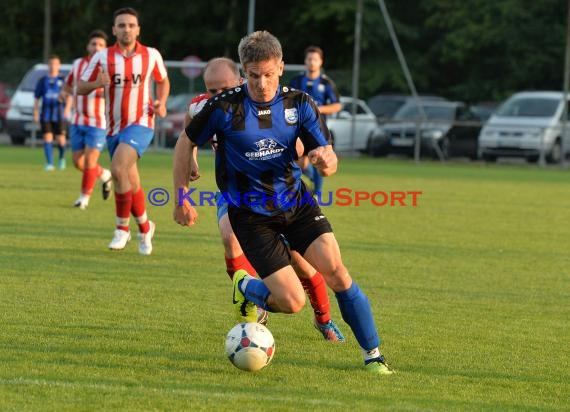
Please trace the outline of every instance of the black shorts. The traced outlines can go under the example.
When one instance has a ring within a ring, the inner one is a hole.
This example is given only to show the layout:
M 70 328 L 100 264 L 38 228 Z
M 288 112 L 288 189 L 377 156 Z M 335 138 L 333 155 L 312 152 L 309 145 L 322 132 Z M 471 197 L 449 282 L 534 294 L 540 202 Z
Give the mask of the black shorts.
M 63 121 L 55 121 L 57 122 L 49 121 L 50 122 L 45 121 L 41 121 L 41 128 L 42 134 L 51 133 L 55 135 L 66 135 L 66 123 Z
M 263 278 L 290 264 L 291 258 L 287 246 L 283 241 L 283 236 L 291 249 L 303 255 L 311 243 L 322 234 L 332 232 L 332 227 L 321 211 L 319 206 L 308 203 L 298 205 L 287 211 L 275 216 L 264 216 L 236 206 L 229 206 L 228 215 L 234 232 L 247 258 L 257 271 L 259 276 Z

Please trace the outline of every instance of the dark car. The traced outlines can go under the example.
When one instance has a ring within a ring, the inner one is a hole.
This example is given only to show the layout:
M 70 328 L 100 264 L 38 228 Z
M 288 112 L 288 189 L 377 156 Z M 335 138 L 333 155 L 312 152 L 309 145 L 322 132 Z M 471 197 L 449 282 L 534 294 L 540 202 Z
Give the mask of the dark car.
M 478 149 L 478 136 L 483 124 L 482 119 L 478 116 L 463 102 L 433 101 L 423 101 L 423 111 L 427 120 L 422 121 L 419 109 L 415 102 L 409 102 L 397 111 L 392 121 L 386 123 L 376 128 L 371 138 L 369 152 L 374 157 L 395 153 L 414 155 L 416 134 L 419 134 L 420 150 L 421 154 L 437 158 L 439 149 L 444 158 L 453 157 L 468 157 L 476 160 Z
M 398 94 L 378 94 L 368 99 L 367 104 L 380 122 L 383 122 L 392 119 L 398 110 L 407 103 L 414 100 L 414 97 L 410 95 Z M 440 96 L 434 95 L 420 95 L 419 98 L 423 100 L 434 100 L 445 101 L 446 99 Z

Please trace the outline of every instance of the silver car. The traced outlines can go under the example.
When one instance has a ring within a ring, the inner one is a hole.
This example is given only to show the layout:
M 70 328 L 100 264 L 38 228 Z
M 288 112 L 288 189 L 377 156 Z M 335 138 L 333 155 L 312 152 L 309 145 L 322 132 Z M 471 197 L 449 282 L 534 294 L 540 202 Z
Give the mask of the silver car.
M 377 118 L 364 101 L 359 99 L 355 100 L 351 97 L 340 96 L 340 102 L 342 106 L 341 111 L 327 117 L 327 125 L 332 134 L 334 147 L 336 152 L 357 151 L 366 151 L 369 139 L 377 123 Z M 352 103 L 355 102 L 355 117 L 352 116 Z M 354 138 L 351 137 L 353 118 L 354 120 Z
M 566 137 L 563 144 L 563 93 L 550 91 L 533 91 L 516 93 L 508 99 L 495 111 L 479 134 L 479 156 L 487 161 L 495 161 L 499 157 L 524 157 L 529 161 L 536 162 L 542 154 L 547 162 L 554 163 L 562 161 L 562 147 L 567 154 L 570 150 L 570 125 L 566 119 Z

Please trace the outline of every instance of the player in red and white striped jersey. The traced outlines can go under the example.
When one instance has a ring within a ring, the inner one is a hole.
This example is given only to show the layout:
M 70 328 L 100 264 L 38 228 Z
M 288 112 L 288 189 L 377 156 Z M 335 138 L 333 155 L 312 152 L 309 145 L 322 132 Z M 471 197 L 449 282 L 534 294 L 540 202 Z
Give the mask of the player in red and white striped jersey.
M 140 31 L 138 13 L 133 9 L 128 7 L 117 10 L 114 14 L 113 33 L 117 40 L 116 44 L 95 54 L 84 71 L 78 86 L 78 94 L 85 94 L 104 85 L 105 89 L 107 123 L 107 142 L 111 158 L 111 171 L 115 185 L 116 229 L 109 248 L 113 250 L 123 249 L 131 237 L 129 229 L 129 216 L 133 215 L 139 227 L 139 252 L 144 255 L 151 254 L 155 224 L 148 219 L 145 206 L 145 196 L 140 182 L 137 161 L 147 149 L 154 134 L 154 116 L 158 115 L 162 117 L 166 116 L 166 103 L 170 90 L 170 84 L 162 57 L 158 50 L 143 45 L 137 41 Z M 151 86 L 151 79 L 156 83 L 156 99 L 152 101 Z
M 76 87 L 82 73 L 95 53 L 107 47 L 107 34 L 101 30 L 94 30 L 88 37 L 87 49 L 88 55 L 74 61 L 72 68 L 65 81 L 61 94 L 61 100 L 65 100 L 69 95 L 73 93 L 73 110 L 70 127 L 70 137 L 73 154 L 73 161 L 76 168 L 82 172 L 81 195 L 75 202 L 74 206 L 82 210 L 87 208 L 97 178 L 101 178 L 104 201 L 109 197 L 112 187 L 111 172 L 99 165 L 98 160 L 105 144 L 106 127 L 104 91 L 102 88 L 94 90 L 87 95 L 77 96 Z

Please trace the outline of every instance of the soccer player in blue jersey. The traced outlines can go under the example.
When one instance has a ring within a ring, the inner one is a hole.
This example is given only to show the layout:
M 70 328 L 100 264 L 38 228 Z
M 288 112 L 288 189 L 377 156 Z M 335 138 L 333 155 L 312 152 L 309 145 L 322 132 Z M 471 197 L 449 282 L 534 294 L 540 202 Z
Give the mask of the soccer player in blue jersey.
M 325 280 L 322 275 L 309 264 L 298 254 L 292 251 L 293 258 L 292 262 L 303 286 L 309 297 L 310 302 L 314 312 L 314 326 L 323 336 L 327 340 L 333 342 L 344 342 L 344 336 L 332 318 L 330 312 L 330 303 Z M 185 125 L 203 108 L 209 98 L 217 94 L 240 85 L 242 80 L 238 66 L 234 61 L 228 58 L 221 57 L 212 59 L 208 62 L 204 70 L 203 79 L 206 86 L 207 92 L 192 99 L 189 109 L 186 114 Z M 219 202 L 217 214 L 218 220 L 218 226 L 224 247 L 224 256 L 228 275 L 232 280 L 236 271 L 242 269 L 251 274 L 258 273 L 250 264 L 234 234 L 228 216 L 228 202 Z M 179 150 L 187 151 L 191 149 L 190 141 L 186 138 L 177 140 L 177 146 L 180 145 Z M 267 319 L 267 312 L 260 309 L 258 319 L 259 323 L 265 323 Z M 193 181 L 200 177 L 199 170 L 191 170 L 189 180 Z M 190 156 L 196 157 L 196 146 Z M 174 215 L 180 209 L 175 205 Z M 181 187 L 176 185 L 175 191 Z M 183 185 L 187 186 L 187 180 Z
M 71 99 L 69 98 L 64 101 L 60 100 L 59 96 L 65 81 L 64 77 L 60 73 L 61 60 L 57 55 L 51 55 L 48 60 L 48 73 L 37 81 L 34 94 L 33 121 L 40 124 L 44 142 L 44 152 L 46 160 L 45 171 L 54 171 L 53 158 L 53 152 L 52 143 L 54 139 L 54 134 L 57 141 L 59 150 L 59 169 L 63 171 L 66 167 L 65 155 L 66 139 L 66 118 L 69 114 L 71 107 Z
M 336 86 L 332 79 L 322 72 L 322 67 L 324 59 L 324 54 L 321 48 L 316 46 L 310 46 L 305 49 L 304 56 L 304 62 L 306 67 L 306 71 L 292 78 L 290 82 L 290 87 L 303 91 L 310 95 L 316 103 L 321 114 L 326 115 L 337 113 L 341 110 L 340 97 Z M 307 156 L 302 156 L 298 162 L 302 169 L 304 174 L 313 182 L 313 193 L 321 193 L 323 185 L 323 178 L 318 171 L 309 161 Z
M 305 93 L 280 86 L 279 81 L 284 69 L 282 49 L 278 39 L 266 31 L 257 31 L 243 38 L 239 43 L 238 52 L 247 80 L 246 84 L 227 91 L 210 99 L 181 134 L 179 139 L 190 139 L 191 147 L 204 144 L 213 136 L 217 134 L 218 152 L 216 159 L 216 182 L 228 204 L 228 213 L 233 230 L 246 256 L 257 270 L 261 280 L 248 275 L 245 271 L 237 271 L 233 278 L 234 287 L 233 300 L 238 322 L 256 322 L 256 305 L 272 312 L 295 313 L 301 310 L 305 302 L 304 290 L 292 266 L 288 248 L 281 239 L 281 234 L 285 237 L 291 249 L 302 256 L 325 277 L 327 283 L 335 293 L 343 319 L 349 324 L 362 350 L 366 370 L 381 375 L 392 374 L 379 350 L 380 341 L 367 297 L 351 277 L 342 262 L 339 247 L 327 218 L 314 201 L 301 179 L 301 171 L 297 163 L 296 139 L 300 138 L 313 165 L 326 177 L 337 171 L 337 158 L 329 142 L 330 133 L 313 100 Z M 194 162 L 188 151 L 180 150 L 176 145 L 173 162 L 174 185 L 186 186 Z M 183 197 L 177 200 L 183 203 L 176 217 L 178 224 L 190 226 L 196 223 L 197 213 L 188 200 Z

